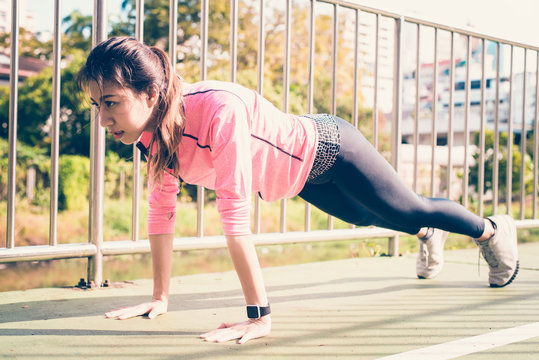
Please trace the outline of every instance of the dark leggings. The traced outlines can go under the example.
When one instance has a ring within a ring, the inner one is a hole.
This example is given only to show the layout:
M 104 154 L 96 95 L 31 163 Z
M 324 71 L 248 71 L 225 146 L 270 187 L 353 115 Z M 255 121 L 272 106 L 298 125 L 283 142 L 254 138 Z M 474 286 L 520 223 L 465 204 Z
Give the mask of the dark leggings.
M 456 202 L 441 198 L 427 198 L 413 192 L 402 180 L 393 168 L 359 131 L 346 121 L 336 117 L 341 139 L 340 151 L 334 164 L 329 170 L 318 178 L 316 184 L 308 182 L 298 195 L 325 212 L 342 220 L 360 226 L 373 225 L 416 235 L 422 227 L 432 227 L 477 238 L 484 233 L 484 220 Z

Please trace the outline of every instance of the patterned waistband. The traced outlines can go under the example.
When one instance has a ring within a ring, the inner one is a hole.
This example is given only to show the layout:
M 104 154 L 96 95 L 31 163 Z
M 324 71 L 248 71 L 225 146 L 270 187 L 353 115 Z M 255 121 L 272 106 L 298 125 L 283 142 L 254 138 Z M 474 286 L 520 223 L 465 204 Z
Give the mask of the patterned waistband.
M 314 183 L 332 167 L 335 162 L 340 149 L 341 140 L 339 130 L 334 116 L 327 114 L 314 114 L 310 115 L 302 115 L 314 120 L 318 133 L 318 143 L 314 162 L 306 182 Z

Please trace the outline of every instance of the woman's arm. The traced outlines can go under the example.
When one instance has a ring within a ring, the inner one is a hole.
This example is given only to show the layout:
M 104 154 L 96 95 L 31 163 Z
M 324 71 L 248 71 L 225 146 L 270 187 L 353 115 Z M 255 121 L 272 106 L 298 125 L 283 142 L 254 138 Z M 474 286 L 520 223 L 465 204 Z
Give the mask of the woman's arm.
M 152 300 L 156 301 L 160 301 L 168 304 L 169 296 L 169 289 L 171 273 L 173 242 L 173 234 L 155 234 L 153 235 L 149 235 L 152 259 L 152 263 L 154 286 Z
M 254 244 L 250 236 L 226 236 L 228 249 L 241 284 L 247 305 L 253 305 L 266 306 L 268 303 L 261 269 Z
M 241 284 L 247 305 L 252 305 L 267 306 L 268 302 L 260 266 L 253 241 L 250 236 L 227 236 L 227 243 L 230 254 Z M 238 339 L 240 344 L 249 340 L 265 336 L 269 334 L 271 329 L 271 316 L 267 315 L 257 319 L 252 319 L 237 323 L 224 323 L 217 329 L 200 336 L 207 341 L 221 342 Z
M 127 319 L 133 317 L 147 314 L 150 319 L 152 319 L 159 315 L 167 312 L 169 296 L 169 288 L 171 272 L 172 256 L 173 234 L 158 234 L 156 235 L 149 235 L 152 258 L 153 275 L 154 285 L 152 300 L 148 302 L 138 305 L 114 310 L 105 314 L 107 318 Z

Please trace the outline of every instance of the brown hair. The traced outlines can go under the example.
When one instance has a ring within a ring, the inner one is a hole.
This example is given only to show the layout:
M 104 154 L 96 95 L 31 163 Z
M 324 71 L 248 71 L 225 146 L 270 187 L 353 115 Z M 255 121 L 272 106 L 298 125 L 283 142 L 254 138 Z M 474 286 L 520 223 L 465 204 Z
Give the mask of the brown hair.
M 148 157 L 148 175 L 155 185 L 161 182 L 163 174 L 167 167 L 174 176 L 179 177 L 179 162 L 176 155 L 185 127 L 185 117 L 182 104 L 183 100 L 180 77 L 176 73 L 166 53 L 159 48 L 146 46 L 134 38 L 124 37 L 112 37 L 96 46 L 90 53 L 85 64 L 79 72 L 77 81 L 80 89 L 87 89 L 88 84 L 94 80 L 101 88 L 104 82 L 109 81 L 123 87 L 131 89 L 135 94 L 149 93 L 155 84 L 159 90 L 159 99 L 154 111 L 154 115 L 151 120 L 155 126 L 149 148 Z

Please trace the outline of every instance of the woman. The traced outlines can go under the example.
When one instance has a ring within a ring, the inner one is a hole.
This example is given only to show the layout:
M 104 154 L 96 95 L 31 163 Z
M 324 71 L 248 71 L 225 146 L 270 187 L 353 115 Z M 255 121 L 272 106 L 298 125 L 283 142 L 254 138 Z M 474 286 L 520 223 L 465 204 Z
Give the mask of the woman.
M 235 84 L 213 81 L 185 85 L 176 74 L 165 53 L 157 48 L 147 46 L 131 38 L 115 37 L 101 43 L 93 49 L 79 74 L 79 85 L 89 91 L 91 101 L 98 111 L 100 124 L 118 140 L 126 144 L 136 143 L 146 153 L 148 161 L 149 203 L 148 228 L 153 266 L 154 291 L 150 302 L 109 312 L 106 317 L 122 319 L 143 315 L 152 318 L 167 311 L 172 248 L 178 180 L 216 190 L 218 208 L 229 251 L 242 287 L 247 306 L 248 321 L 224 325 L 201 336 L 207 341 L 227 341 L 235 339 L 240 343 L 269 334 L 271 326 L 270 309 L 250 230 L 251 192 L 269 201 L 298 195 L 331 215 L 357 225 L 374 225 L 418 235 L 420 250 L 417 262 L 417 273 L 419 278 L 431 278 L 437 275 L 443 266 L 443 248 L 447 232 L 465 234 L 475 239 L 490 267 L 489 282 L 492 287 L 502 287 L 512 282 L 518 270 L 516 227 L 510 216 L 497 216 L 486 219 L 476 216 L 457 203 L 446 199 L 425 198 L 414 193 L 407 187 L 385 160 L 356 129 L 343 120 L 330 115 L 295 116 L 283 113 L 255 92 Z

